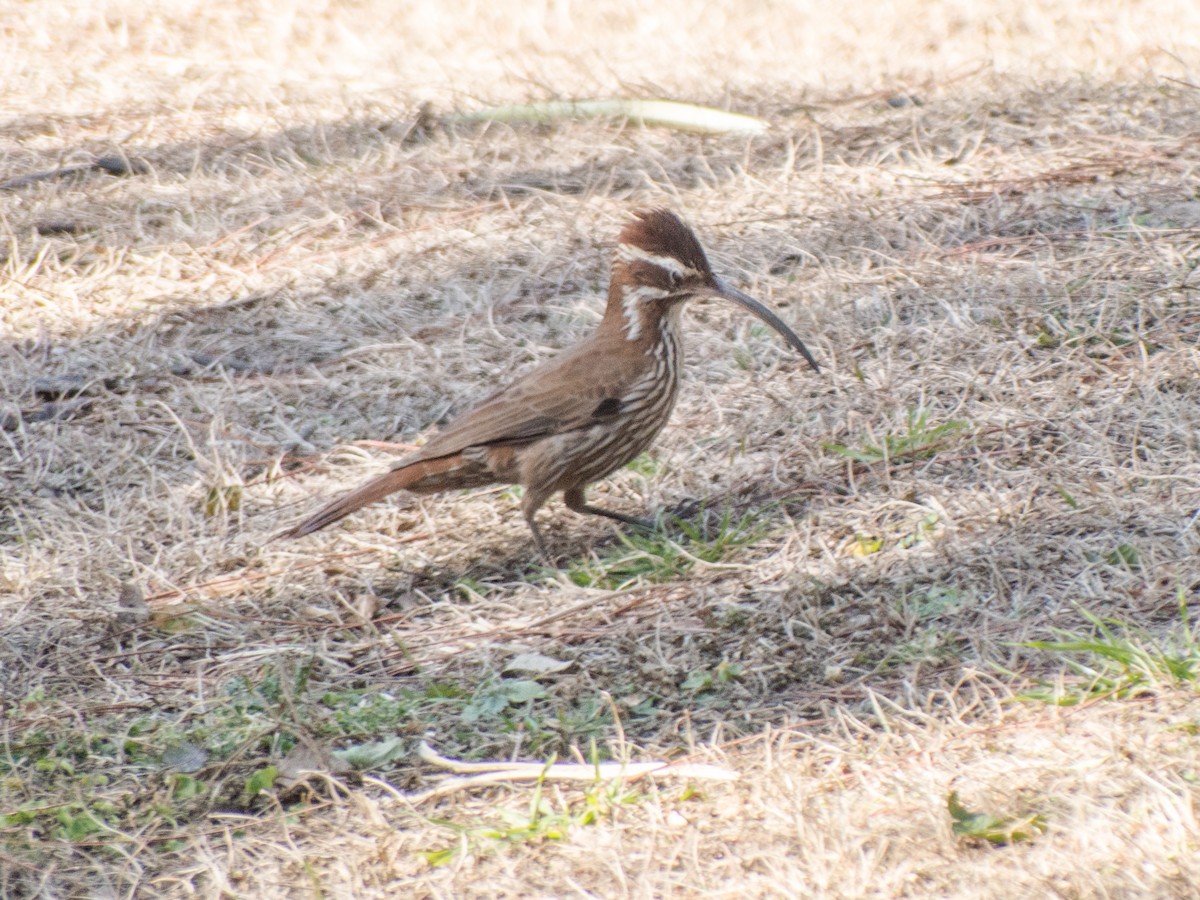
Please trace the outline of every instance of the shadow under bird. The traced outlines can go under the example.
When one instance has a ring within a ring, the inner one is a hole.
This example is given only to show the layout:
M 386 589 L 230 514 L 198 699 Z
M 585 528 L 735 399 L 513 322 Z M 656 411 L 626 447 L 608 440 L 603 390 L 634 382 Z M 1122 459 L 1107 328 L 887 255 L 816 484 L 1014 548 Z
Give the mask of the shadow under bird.
M 694 232 L 671 211 L 660 209 L 638 212 L 618 235 L 605 314 L 594 333 L 582 342 L 538 366 L 449 423 L 416 452 L 400 460 L 390 470 L 337 499 L 280 536 L 299 537 L 316 531 L 401 489 L 420 494 L 503 483 L 523 486 L 522 512 L 541 554 L 549 556 L 534 514 L 560 490 L 568 508 L 578 513 L 597 515 L 651 529 L 653 522 L 586 503 L 585 488 L 631 461 L 647 448 L 667 422 L 675 402 L 683 354 L 679 330 L 680 311 L 685 300 L 712 295 L 739 304 L 770 326 L 818 372 L 816 361 L 795 333 L 767 307 L 716 277 Z

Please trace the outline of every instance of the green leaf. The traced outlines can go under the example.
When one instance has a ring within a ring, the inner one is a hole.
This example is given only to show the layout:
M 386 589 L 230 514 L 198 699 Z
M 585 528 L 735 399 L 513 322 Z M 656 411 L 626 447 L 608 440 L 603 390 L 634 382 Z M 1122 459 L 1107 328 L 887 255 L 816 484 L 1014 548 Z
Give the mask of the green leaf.
M 500 715 L 511 705 L 519 704 L 546 697 L 547 693 L 543 687 L 535 681 L 523 679 L 501 679 L 486 683 L 478 689 L 461 714 L 464 721 L 473 722 Z
M 103 826 L 89 811 L 71 807 L 64 807 L 59 809 L 56 817 L 63 828 L 64 835 L 69 841 L 78 842 L 101 830 Z
M 1122 543 L 1104 557 L 1105 561 L 1110 565 L 1121 567 L 1126 567 L 1133 571 L 1137 571 L 1141 569 L 1139 554 L 1135 547 L 1126 543 Z
M 170 787 L 172 799 L 179 801 L 184 801 L 203 794 L 207 788 L 204 783 L 187 774 L 175 773 L 170 780 Z
M 948 811 L 953 821 L 952 830 L 956 835 L 983 840 L 999 845 L 1022 842 L 1046 830 L 1046 823 L 1043 816 L 1035 815 L 1022 819 L 1003 818 L 986 813 L 971 812 L 962 806 L 956 791 L 952 791 L 948 797 L 947 803 Z
M 204 508 L 204 513 L 207 518 L 211 518 L 224 511 L 233 512 L 239 510 L 242 497 L 242 488 L 239 484 L 220 487 L 216 486 L 210 487 L 206 493 Z
M 356 769 L 363 770 L 372 769 L 406 755 L 404 741 L 399 737 L 393 737 L 382 741 L 365 743 L 332 752 L 332 756 L 342 760 Z
M 882 539 L 864 535 L 858 535 L 850 549 L 851 554 L 855 556 L 865 556 L 874 554 L 882 550 L 884 543 Z
M 522 703 L 546 697 L 547 693 L 545 689 L 535 681 L 529 680 L 504 681 L 505 687 L 505 696 L 509 703 Z
M 873 463 L 882 461 L 885 457 L 882 451 L 875 447 L 868 445 L 866 450 L 858 450 L 839 443 L 826 442 L 821 445 L 823 449 L 861 463 Z
M 744 667 L 740 663 L 723 661 L 718 666 L 716 672 L 716 680 L 720 683 L 729 683 L 740 679 L 744 673 Z
M 0 825 L 7 826 L 21 826 L 29 824 L 36 821 L 40 812 L 43 808 L 38 805 L 29 805 L 0 816 Z
M 709 672 L 701 670 L 691 672 L 681 685 L 682 689 L 692 691 L 701 691 L 710 689 L 714 683 L 713 675 Z
M 441 849 L 421 852 L 421 854 L 429 865 L 435 867 L 443 866 L 453 861 L 458 854 L 459 850 L 457 845 Z
M 260 793 L 273 787 L 278 771 L 275 766 L 267 766 L 258 770 L 247 779 L 245 787 L 246 794 L 251 798 L 255 797 Z
M 1079 504 L 1073 496 L 1061 486 L 1056 486 L 1056 490 L 1064 503 L 1072 509 L 1079 509 Z

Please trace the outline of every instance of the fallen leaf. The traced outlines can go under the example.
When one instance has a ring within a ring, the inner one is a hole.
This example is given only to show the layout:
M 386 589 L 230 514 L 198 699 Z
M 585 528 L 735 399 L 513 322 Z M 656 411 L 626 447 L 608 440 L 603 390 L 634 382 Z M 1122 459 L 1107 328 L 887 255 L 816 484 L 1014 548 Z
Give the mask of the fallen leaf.
M 508 662 L 503 669 L 503 673 L 552 674 L 563 671 L 571 667 L 575 662 L 558 660 L 535 652 L 519 654 Z

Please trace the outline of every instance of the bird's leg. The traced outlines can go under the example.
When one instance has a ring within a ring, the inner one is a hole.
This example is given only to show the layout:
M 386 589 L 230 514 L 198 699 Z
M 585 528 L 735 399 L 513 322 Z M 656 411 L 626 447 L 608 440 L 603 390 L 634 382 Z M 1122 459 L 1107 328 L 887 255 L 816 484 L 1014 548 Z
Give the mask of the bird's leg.
M 656 523 L 650 520 L 625 514 L 588 504 L 585 499 L 584 487 L 576 487 L 564 491 L 564 502 L 569 509 L 577 513 L 603 516 L 630 525 L 653 531 L 657 528 Z
M 526 487 L 521 506 L 524 517 L 531 532 L 539 554 L 545 562 L 551 565 L 555 565 L 555 561 L 548 551 L 545 541 L 536 521 L 536 512 L 545 502 L 549 495 L 543 492 L 532 490 Z
M 553 564 L 553 559 L 550 555 L 542 535 L 533 516 L 528 516 L 526 520 L 531 532 L 539 554 L 546 563 Z

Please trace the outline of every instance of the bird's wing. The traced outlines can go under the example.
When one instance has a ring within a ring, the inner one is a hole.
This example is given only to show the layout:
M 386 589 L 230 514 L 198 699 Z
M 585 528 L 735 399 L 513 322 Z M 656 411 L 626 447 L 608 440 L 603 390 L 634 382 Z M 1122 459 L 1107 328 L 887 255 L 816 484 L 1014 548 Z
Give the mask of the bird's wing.
M 602 355 L 585 352 L 582 346 L 532 370 L 508 387 L 497 392 L 447 425 L 412 456 L 400 463 L 451 455 L 473 446 L 521 445 L 554 434 L 570 431 L 615 419 L 621 413 L 621 397 L 638 373 L 636 366 L 610 364 Z

